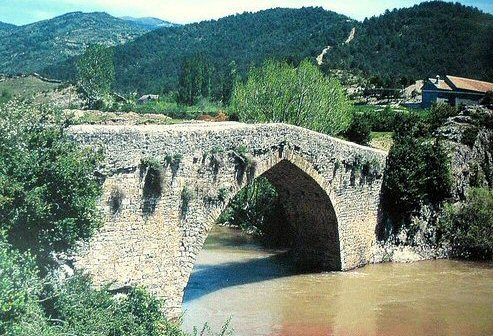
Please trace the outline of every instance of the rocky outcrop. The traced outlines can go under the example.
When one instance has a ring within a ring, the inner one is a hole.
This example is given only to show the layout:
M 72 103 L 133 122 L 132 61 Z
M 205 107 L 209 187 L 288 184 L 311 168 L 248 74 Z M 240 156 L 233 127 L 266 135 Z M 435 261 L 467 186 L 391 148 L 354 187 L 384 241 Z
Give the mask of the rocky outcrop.
M 493 187 L 493 110 L 480 106 L 471 106 L 463 109 L 459 115 L 448 118 L 443 125 L 436 130 L 434 136 L 441 140 L 448 152 L 450 160 L 450 170 L 452 183 L 449 191 L 450 197 L 446 202 L 457 203 L 465 200 L 471 187 Z M 442 206 L 436 205 L 423 204 L 420 208 L 411 218 L 409 225 L 400 232 L 377 244 L 375 248 L 373 262 L 393 261 L 398 262 L 406 262 L 447 257 L 449 253 L 449 248 L 445 242 L 439 241 L 437 233 L 437 223 L 441 214 Z
M 451 190 L 452 199 L 456 202 L 466 198 L 469 187 L 491 187 L 493 183 L 493 110 L 480 106 L 472 106 L 466 108 L 457 116 L 449 118 L 444 125 L 437 130 L 436 136 L 443 140 L 450 153 L 450 165 L 453 184 Z

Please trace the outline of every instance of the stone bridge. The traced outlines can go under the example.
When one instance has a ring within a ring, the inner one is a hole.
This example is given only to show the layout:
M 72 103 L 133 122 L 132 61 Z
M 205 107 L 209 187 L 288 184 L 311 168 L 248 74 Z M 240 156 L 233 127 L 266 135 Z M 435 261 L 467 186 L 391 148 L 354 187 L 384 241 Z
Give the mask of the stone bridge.
M 85 125 L 72 127 L 70 131 L 74 139 L 85 145 L 102 147 L 105 154 L 105 161 L 99 172 L 104 180 L 101 207 L 103 211 L 105 224 L 92 240 L 80 248 L 75 259 L 75 267 L 89 271 L 97 285 L 112 281 L 116 289 L 135 284 L 144 286 L 164 299 L 168 316 L 177 316 L 181 311 L 183 293 L 198 254 L 211 228 L 232 197 L 243 187 L 259 176 L 264 176 L 275 186 L 286 209 L 288 221 L 296 230 L 295 257 L 320 270 L 347 270 L 369 263 L 376 238 L 376 228 L 379 209 L 379 198 L 386 153 L 298 127 L 282 124 L 246 124 L 225 122 L 172 125 L 168 126 L 97 126 Z

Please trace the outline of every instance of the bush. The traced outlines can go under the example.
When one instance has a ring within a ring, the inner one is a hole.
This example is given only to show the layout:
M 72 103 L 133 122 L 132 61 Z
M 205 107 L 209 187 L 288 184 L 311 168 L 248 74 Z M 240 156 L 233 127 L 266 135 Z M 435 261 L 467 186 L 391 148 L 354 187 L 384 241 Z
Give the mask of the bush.
M 33 258 L 27 253 L 21 253 L 13 249 L 11 245 L 6 242 L 4 235 L 0 232 L 0 335 L 10 334 L 24 318 L 40 309 L 37 307 L 38 297 L 42 289 L 42 285 L 38 277 L 38 270 Z
M 492 189 L 474 188 L 470 190 L 467 201 L 457 206 L 449 205 L 445 208 L 444 214 L 440 221 L 440 228 L 443 233 L 443 237 L 450 242 L 454 254 L 461 257 L 479 259 L 487 259 L 491 260 L 493 257 L 493 193 Z
M 355 114 L 349 128 L 346 132 L 345 135 L 348 140 L 359 144 L 366 145 L 371 141 L 371 127 L 370 123 L 365 115 Z
M 348 128 L 351 121 L 350 104 L 341 85 L 336 79 L 325 77 L 318 68 L 309 61 L 303 61 L 296 69 L 285 63 L 266 61 L 262 67 L 253 69 L 249 73 L 248 80 L 244 83 L 238 82 L 235 86 L 231 101 L 231 107 L 232 113 L 237 113 L 241 121 L 250 122 L 284 122 L 304 127 L 331 135 L 341 134 Z
M 405 134 L 396 134 L 395 142 L 390 151 L 387 162 L 382 189 L 382 198 L 384 211 L 389 217 L 392 223 L 394 232 L 407 224 L 411 214 L 423 204 L 438 204 L 450 195 L 451 179 L 448 156 L 440 141 L 418 136 L 420 129 L 418 125 L 415 130 Z
M 5 103 L 11 100 L 12 99 L 12 95 L 10 91 L 6 89 L 3 89 L 0 94 L 0 105 Z
M 430 110 L 429 118 L 428 122 L 429 122 L 431 129 L 435 129 L 442 125 L 445 120 L 450 117 L 458 115 L 458 111 L 457 108 L 446 103 L 436 103 L 438 104 L 433 104 Z
M 73 246 L 79 240 L 89 238 L 100 225 L 96 208 L 96 202 L 101 193 L 101 187 L 94 174 L 101 155 L 89 149 L 81 149 L 67 137 L 65 130 L 66 124 L 58 111 L 47 108 L 32 107 L 23 103 L 13 101 L 3 106 L 0 118 L 0 221 L 8 236 L 8 240 L 18 249 L 23 250 L 31 249 L 36 257 L 46 258 L 51 251 L 63 251 Z
M 92 288 L 90 280 L 86 276 L 76 275 L 70 279 L 60 287 L 53 289 L 50 295 L 54 298 L 52 304 L 53 309 L 52 314 L 55 321 L 64 321 L 60 324 L 61 334 L 84 335 L 100 335 L 104 336 L 121 335 L 144 336 L 168 336 L 183 335 L 179 328 L 169 323 L 163 316 L 161 302 L 140 288 L 131 288 L 127 294 L 117 298 L 105 288 L 98 290 Z
M 118 297 L 114 296 L 107 288 L 97 290 L 93 288 L 90 280 L 87 276 L 75 275 L 62 284 L 46 279 L 41 280 L 34 258 L 27 253 L 20 253 L 7 243 L 4 236 L 0 235 L 0 335 L 25 336 L 36 335 L 45 336 L 80 335 L 94 335 L 111 336 L 122 335 L 145 336 L 173 336 L 184 335 L 177 326 L 167 321 L 162 313 L 162 303 L 141 288 L 130 288 L 128 294 Z

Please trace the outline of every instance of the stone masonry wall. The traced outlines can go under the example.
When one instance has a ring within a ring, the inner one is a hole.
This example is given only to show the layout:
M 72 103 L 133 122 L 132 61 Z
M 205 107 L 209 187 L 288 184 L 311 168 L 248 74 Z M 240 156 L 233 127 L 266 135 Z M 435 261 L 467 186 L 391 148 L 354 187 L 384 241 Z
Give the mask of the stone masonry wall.
M 281 124 L 246 124 L 226 122 L 157 126 L 101 126 L 85 125 L 72 127 L 70 131 L 74 139 L 84 145 L 103 148 L 105 161 L 99 172 L 104 177 L 103 196 L 100 202 L 105 224 L 90 242 L 81 247 L 76 256 L 76 267 L 89 272 L 97 285 L 110 282 L 117 288 L 139 283 L 164 299 L 168 316 L 174 317 L 180 314 L 183 292 L 195 262 L 210 229 L 231 198 L 244 186 L 258 176 L 264 175 L 274 184 L 289 207 L 290 218 L 298 222 L 300 237 L 299 249 L 301 258 L 311 258 L 327 269 L 347 270 L 369 263 L 376 239 L 375 230 L 378 216 L 380 191 L 386 156 L 385 152 L 357 145 L 298 127 Z M 141 161 L 154 161 L 160 167 L 157 179 L 159 186 L 151 195 L 145 192 L 151 175 L 147 166 L 141 166 Z

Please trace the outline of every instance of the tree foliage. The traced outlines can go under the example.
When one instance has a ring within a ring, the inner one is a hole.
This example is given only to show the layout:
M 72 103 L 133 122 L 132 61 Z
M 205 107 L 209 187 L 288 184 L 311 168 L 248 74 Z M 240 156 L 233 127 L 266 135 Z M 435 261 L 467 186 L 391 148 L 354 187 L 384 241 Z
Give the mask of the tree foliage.
M 35 22 L 31 24 L 14 26 L 6 31 L 0 30 L 0 56 L 1 72 L 11 74 L 42 72 L 47 66 L 55 66 L 57 70 L 50 74 L 51 78 L 57 78 L 68 73 L 74 74 L 73 59 L 70 66 L 66 67 L 60 63 L 75 55 L 83 54 L 87 44 L 99 44 L 107 46 L 120 44 L 134 39 L 146 33 L 149 29 L 128 21 L 119 19 L 103 12 L 84 13 L 80 12 L 71 12 L 46 20 Z
M 205 59 L 205 58 L 198 55 L 194 57 L 183 61 L 182 67 L 179 80 L 178 95 L 178 102 L 187 105 L 195 105 L 198 100 L 202 97 L 209 98 L 211 95 L 212 76 L 213 70 L 209 63 Z
M 238 75 L 244 77 L 252 65 L 259 66 L 268 58 L 283 59 L 295 64 L 308 57 L 314 58 L 328 45 L 333 45 L 346 39 L 351 29 L 357 22 L 345 16 L 319 8 L 308 8 L 297 9 L 277 8 L 258 12 L 227 16 L 218 20 L 212 20 L 175 27 L 163 28 L 150 32 L 131 42 L 115 48 L 116 89 L 121 92 L 158 93 L 177 91 L 183 61 L 201 54 L 215 71 L 212 80 L 212 90 L 217 97 L 231 70 L 230 64 L 234 62 Z M 47 68 L 43 73 L 59 78 L 70 78 L 70 70 L 74 65 L 66 63 Z
M 446 103 L 437 103 L 432 105 L 428 118 L 428 121 L 430 125 L 431 129 L 435 129 L 442 125 L 445 120 L 450 117 L 456 116 L 459 112 L 457 108 Z
M 350 44 L 338 44 L 328 53 L 325 65 L 329 68 L 348 69 L 356 69 L 374 77 L 374 84 L 399 87 L 415 80 L 441 75 L 452 74 L 490 81 L 493 77 L 493 16 L 477 9 L 460 4 L 441 1 L 429 1 L 411 7 L 387 11 L 382 15 L 365 19 L 361 25 L 356 28 L 356 37 Z
M 493 259 L 493 191 L 489 189 L 479 188 L 473 188 L 469 192 L 466 202 L 456 205 L 448 205 L 445 210 L 443 216 L 440 221 L 440 228 L 443 232 L 444 238 L 450 242 L 454 253 L 458 256 L 467 258 L 484 259 Z
M 246 83 L 238 82 L 234 90 L 231 102 L 231 110 L 239 116 L 240 120 L 250 122 L 284 122 L 332 135 L 341 134 L 347 129 L 351 121 L 350 104 L 340 83 L 336 79 L 325 77 L 318 68 L 306 59 L 296 68 L 283 62 L 271 61 L 265 61 L 264 66 L 250 70 Z
M 349 69 L 366 74 L 378 86 L 401 86 L 426 77 L 449 74 L 486 80 L 493 78 L 493 16 L 470 7 L 441 1 L 429 1 L 410 8 L 397 9 L 359 22 L 342 15 L 319 8 L 284 9 L 280 8 L 225 17 L 221 19 L 155 30 L 121 46 L 115 47 L 116 73 L 116 88 L 121 92 L 158 93 L 177 90 L 182 60 L 197 54 L 206 55 L 215 71 L 212 83 L 214 92 L 220 87 L 221 74 L 229 71 L 226 66 L 235 60 L 240 77 L 245 75 L 251 66 L 258 66 L 270 58 L 287 61 L 295 65 L 305 58 L 315 59 L 326 46 L 333 46 L 323 62 L 326 69 Z M 44 71 L 46 75 L 65 79 L 70 78 L 74 60 L 55 65 Z M 350 43 L 344 43 L 353 27 L 357 29 L 355 37 Z M 4 54 L 9 58 L 14 52 Z
M 404 117 L 394 137 L 394 143 L 389 154 L 382 187 L 383 203 L 384 210 L 391 220 L 395 231 L 408 223 L 409 216 L 423 204 L 438 204 L 449 196 L 451 183 L 451 178 L 449 164 L 449 159 L 445 150 L 439 140 L 429 137 L 427 131 L 429 127 L 420 123 L 415 117 Z
M 277 192 L 273 185 L 265 178 L 260 177 L 245 187 L 231 200 L 226 209 L 221 215 L 219 219 L 220 223 L 232 225 L 252 234 L 268 247 L 288 247 L 293 244 L 294 234 L 294 229 L 289 226 L 283 206 L 281 203 Z
M 345 133 L 345 137 L 350 141 L 355 142 L 359 144 L 368 145 L 371 139 L 371 124 L 366 115 L 362 114 L 356 113 L 353 117 L 352 121 L 349 127 Z
M 178 326 L 167 321 L 162 313 L 162 303 L 141 288 L 132 288 L 126 296 L 116 297 L 106 288 L 94 289 L 88 277 L 78 274 L 61 284 L 53 280 L 49 281 L 39 277 L 35 261 L 28 254 L 18 252 L 2 239 L 0 243 L 0 265 L 3 272 L 0 276 L 0 334 L 12 336 L 32 336 L 94 335 L 109 336 L 178 336 L 185 335 Z
M 80 239 L 87 239 L 99 225 L 96 209 L 96 201 L 101 192 L 100 186 L 94 175 L 100 154 L 88 149 L 81 149 L 67 137 L 62 117 L 58 111 L 43 107 L 35 107 L 13 101 L 3 106 L 0 118 L 0 221 L 12 244 L 21 250 L 31 249 L 38 257 L 46 257 L 50 251 L 61 251 L 71 247 Z
M 4 335 L 11 330 L 36 308 L 38 296 L 41 293 L 42 287 L 38 277 L 38 271 L 34 259 L 27 253 L 21 253 L 13 249 L 6 239 L 4 233 L 0 232 L 0 335 Z
M 91 102 L 95 102 L 100 101 L 108 97 L 115 79 L 115 71 L 113 57 L 113 49 L 105 47 L 101 45 L 90 45 L 82 56 L 77 62 L 77 81 L 79 85 L 85 92 L 88 96 Z

